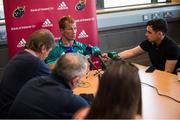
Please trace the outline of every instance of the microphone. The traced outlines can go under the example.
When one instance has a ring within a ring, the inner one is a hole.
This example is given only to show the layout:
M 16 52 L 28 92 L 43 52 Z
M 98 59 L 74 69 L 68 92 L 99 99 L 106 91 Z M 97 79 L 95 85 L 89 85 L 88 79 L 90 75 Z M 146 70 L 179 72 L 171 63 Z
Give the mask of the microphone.
M 86 50 L 87 54 L 92 54 L 93 52 L 92 51 L 92 47 L 94 46 L 88 45 L 87 44 Z
M 94 56 L 98 57 L 100 61 L 102 64 L 102 70 L 105 70 L 107 67 L 107 65 L 103 59 L 103 57 L 101 53 L 102 52 L 98 52 L 94 53 Z
M 73 53 L 74 51 L 73 47 L 66 47 L 65 49 L 65 53 Z
M 90 64 L 90 70 L 96 69 L 94 70 L 98 69 L 91 59 L 90 57 L 88 58 L 87 59 Z
M 97 69 L 96 65 L 95 65 L 91 59 L 90 55 L 88 58 L 87 57 L 89 64 L 90 62 L 90 70 Z M 87 54 L 93 55 L 92 54 L 92 46 L 91 45 L 87 45 L 86 50 Z
M 106 69 L 107 66 L 103 59 L 100 51 L 97 51 L 93 52 L 92 50 L 93 46 L 89 45 L 87 45 L 86 50 L 87 54 L 93 55 L 98 58 L 99 58 L 99 62 L 100 61 L 102 65 L 101 66 L 102 70 Z M 95 66 L 94 63 L 93 65 Z M 93 63 L 93 62 L 92 61 L 92 63 Z M 97 67 L 96 66 L 96 68 L 97 68 Z
M 113 60 L 121 60 L 121 58 L 118 54 L 117 52 L 113 51 L 112 52 L 108 52 L 107 54 L 109 58 L 111 58 Z

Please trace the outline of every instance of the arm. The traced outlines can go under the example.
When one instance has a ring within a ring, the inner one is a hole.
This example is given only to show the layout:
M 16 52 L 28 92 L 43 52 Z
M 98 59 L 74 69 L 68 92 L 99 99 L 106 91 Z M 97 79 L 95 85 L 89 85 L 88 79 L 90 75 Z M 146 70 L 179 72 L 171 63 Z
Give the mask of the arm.
M 95 45 L 92 49 L 92 53 L 97 53 L 102 51 L 96 46 Z
M 54 69 L 55 65 L 55 63 L 51 63 L 53 64 L 48 64 L 48 68 L 52 70 Z
M 47 59 L 49 60 L 45 61 L 48 66 L 48 67 L 50 70 L 54 69 L 55 65 L 57 61 L 57 59 L 55 60 Z
M 166 60 L 165 66 L 165 70 L 163 70 L 170 73 L 174 73 L 173 72 L 176 66 L 177 62 L 177 60 Z
M 56 62 L 60 56 L 62 56 L 64 53 L 63 49 L 61 47 L 57 46 L 49 53 L 49 54 L 47 58 L 46 57 L 45 62 L 48 66 L 50 70 L 51 69 L 52 70 L 55 66 Z
M 133 57 L 141 54 L 145 52 L 140 46 L 138 46 L 131 49 L 127 50 L 126 50 L 117 54 L 123 59 L 125 59 Z

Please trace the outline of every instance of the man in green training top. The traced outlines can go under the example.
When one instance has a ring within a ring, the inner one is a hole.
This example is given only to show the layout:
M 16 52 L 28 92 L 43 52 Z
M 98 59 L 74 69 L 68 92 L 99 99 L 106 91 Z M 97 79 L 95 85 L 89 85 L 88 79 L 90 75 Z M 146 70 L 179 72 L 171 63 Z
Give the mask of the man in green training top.
M 79 42 L 75 40 L 76 36 L 77 29 L 75 21 L 72 17 L 68 16 L 65 16 L 59 20 L 59 25 L 60 31 L 62 35 L 61 39 L 57 42 L 56 47 L 50 52 L 48 57 L 47 57 L 45 61 L 48 65 L 50 69 L 53 69 L 56 62 L 59 57 L 68 52 L 77 52 L 81 54 L 86 55 L 91 54 L 85 49 L 87 49 L 87 45 Z M 100 49 L 97 47 L 92 47 L 92 53 L 100 52 Z

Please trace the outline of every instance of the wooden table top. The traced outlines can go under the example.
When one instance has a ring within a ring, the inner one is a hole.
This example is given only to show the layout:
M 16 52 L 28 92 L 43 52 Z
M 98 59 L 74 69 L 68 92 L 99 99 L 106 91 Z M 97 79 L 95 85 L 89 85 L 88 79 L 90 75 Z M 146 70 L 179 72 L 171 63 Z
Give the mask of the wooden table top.
M 177 79 L 177 75 L 172 74 L 165 72 L 157 70 L 156 70 L 152 73 L 147 73 L 144 71 L 148 68 L 146 67 L 141 65 L 135 64 L 139 69 L 139 74 L 142 84 L 142 96 L 143 106 L 142 111 L 143 109 L 143 113 L 142 117 L 146 119 L 172 119 L 180 119 L 180 103 L 179 103 L 174 100 L 180 101 L 180 93 L 179 95 L 180 89 L 180 83 Z M 88 75 L 82 79 L 82 84 L 80 84 L 80 87 L 76 88 L 74 91 L 75 94 L 88 93 L 92 93 L 95 95 L 98 88 L 98 78 L 97 71 L 90 71 Z M 166 97 L 158 95 L 158 94 L 155 88 L 152 88 L 156 87 L 159 93 L 173 98 L 173 99 Z M 153 87 L 148 86 L 150 85 L 153 86 Z

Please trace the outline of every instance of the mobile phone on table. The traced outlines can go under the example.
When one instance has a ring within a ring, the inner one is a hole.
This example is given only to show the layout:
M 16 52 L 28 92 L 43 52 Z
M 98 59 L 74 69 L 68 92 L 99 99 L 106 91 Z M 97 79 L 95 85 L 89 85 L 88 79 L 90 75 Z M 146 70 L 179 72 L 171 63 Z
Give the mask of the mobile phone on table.
M 155 69 L 155 67 L 151 66 L 150 66 L 144 71 L 147 73 L 152 73 Z

